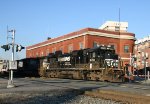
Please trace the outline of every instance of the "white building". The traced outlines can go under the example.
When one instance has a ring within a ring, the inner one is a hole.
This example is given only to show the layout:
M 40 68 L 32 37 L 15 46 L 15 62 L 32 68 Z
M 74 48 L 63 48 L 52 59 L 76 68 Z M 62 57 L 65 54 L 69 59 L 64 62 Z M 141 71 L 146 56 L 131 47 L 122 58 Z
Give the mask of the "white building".
M 98 28 L 101 29 L 111 31 L 116 31 L 127 32 L 128 24 L 128 22 L 124 22 L 112 21 L 107 21 L 100 27 Z

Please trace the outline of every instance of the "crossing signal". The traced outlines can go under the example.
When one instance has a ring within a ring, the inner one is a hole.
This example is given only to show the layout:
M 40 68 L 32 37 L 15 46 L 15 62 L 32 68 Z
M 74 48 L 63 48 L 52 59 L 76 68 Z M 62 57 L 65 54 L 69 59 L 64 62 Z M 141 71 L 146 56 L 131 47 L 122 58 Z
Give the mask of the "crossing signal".
M 17 45 L 16 48 L 16 52 L 21 51 L 23 49 L 24 49 L 26 48 L 21 45 Z
M 0 47 L 6 50 L 4 51 L 8 51 L 10 48 L 10 46 L 9 45 L 4 45 Z

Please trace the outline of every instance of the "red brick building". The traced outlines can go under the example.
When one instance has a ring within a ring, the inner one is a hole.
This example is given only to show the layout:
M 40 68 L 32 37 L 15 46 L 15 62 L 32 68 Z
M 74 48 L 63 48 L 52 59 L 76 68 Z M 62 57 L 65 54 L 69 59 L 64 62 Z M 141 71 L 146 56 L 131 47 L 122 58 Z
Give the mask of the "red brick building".
M 46 40 L 46 41 L 34 45 L 26 47 L 26 56 L 27 58 L 32 57 L 37 57 L 46 56 L 50 53 L 54 53 L 56 51 L 60 50 L 64 53 L 66 53 L 70 52 L 74 50 L 78 50 L 88 48 L 98 47 L 100 45 L 111 45 L 115 48 L 117 53 L 119 54 L 121 59 L 124 60 L 124 63 L 129 63 L 130 57 L 130 53 L 133 53 L 134 42 L 135 40 L 135 36 L 133 33 L 129 33 L 125 31 L 112 31 L 99 29 L 89 28 L 85 28 L 68 34 L 55 38 Z

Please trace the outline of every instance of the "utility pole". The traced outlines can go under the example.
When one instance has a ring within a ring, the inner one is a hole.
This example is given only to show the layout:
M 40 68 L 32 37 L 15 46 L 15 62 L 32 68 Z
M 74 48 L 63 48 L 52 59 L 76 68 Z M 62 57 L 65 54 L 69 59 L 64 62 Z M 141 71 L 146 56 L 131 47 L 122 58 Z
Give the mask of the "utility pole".
M 146 81 L 146 62 L 147 56 L 146 58 L 146 54 L 145 52 L 143 58 L 144 64 L 145 76 L 145 83 Z
M 145 83 L 146 81 L 146 56 L 144 54 L 144 64 L 145 76 Z
M 148 58 L 148 53 L 142 52 L 142 57 L 144 66 L 145 76 L 145 83 L 147 79 L 146 77 L 147 75 L 146 66 L 146 61 Z
M 15 38 L 15 30 L 12 30 L 7 32 L 12 32 L 12 38 L 11 36 L 12 41 L 11 46 L 12 44 L 12 62 L 14 62 L 14 52 Z M 13 82 L 13 69 L 10 69 L 11 73 L 11 75 L 9 72 L 9 77 L 10 75 L 8 82 L 7 88 L 11 88 L 15 87 L 14 83 Z M 7 36 L 7 38 L 8 38 L 8 37 Z

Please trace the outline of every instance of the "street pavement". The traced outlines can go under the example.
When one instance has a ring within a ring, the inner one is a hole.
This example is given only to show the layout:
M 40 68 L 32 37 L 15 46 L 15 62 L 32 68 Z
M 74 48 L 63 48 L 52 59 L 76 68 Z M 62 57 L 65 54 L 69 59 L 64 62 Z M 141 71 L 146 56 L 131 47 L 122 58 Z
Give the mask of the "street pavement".
M 150 84 L 148 83 L 114 83 L 105 82 L 93 81 L 78 80 L 62 79 L 58 79 L 40 78 L 14 78 L 13 81 L 16 87 L 12 88 L 7 88 L 8 80 L 7 78 L 0 78 L 0 93 L 5 93 L 21 91 L 42 91 L 55 90 L 68 89 L 85 90 L 89 90 L 104 89 L 108 89 L 121 91 L 132 92 L 136 94 L 136 93 L 143 94 L 149 96 L 150 94 Z

